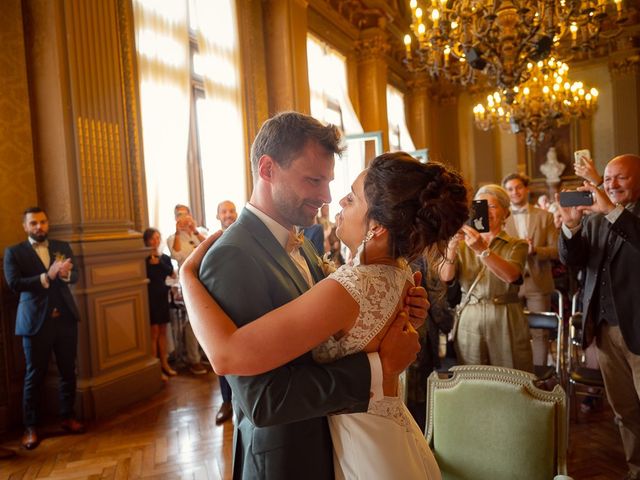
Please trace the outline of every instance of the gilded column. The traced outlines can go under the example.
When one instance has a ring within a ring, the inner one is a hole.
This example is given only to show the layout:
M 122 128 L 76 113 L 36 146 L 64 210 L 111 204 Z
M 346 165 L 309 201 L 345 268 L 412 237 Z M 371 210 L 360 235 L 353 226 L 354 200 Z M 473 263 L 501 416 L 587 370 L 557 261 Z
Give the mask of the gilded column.
M 361 37 L 356 44 L 356 48 L 358 55 L 358 66 L 359 118 L 365 132 L 381 131 L 383 140 L 383 152 L 389 149 L 386 93 L 387 79 L 387 64 L 385 56 L 389 49 L 386 33 L 380 28 L 375 27 L 361 31 Z
M 32 142 L 31 117 L 30 110 L 21 0 L 4 0 L 0 6 L 0 91 L 0 175 L 0 257 L 6 247 L 24 240 L 21 214 L 24 207 L 37 203 L 36 180 Z M 17 296 L 8 289 L 0 265 L 0 432 L 6 432 L 20 423 L 22 390 L 24 371 L 21 338 L 14 335 Z
M 307 0 L 266 0 L 263 4 L 265 38 L 266 70 L 268 82 L 269 112 L 271 116 L 279 111 L 293 110 L 304 113 L 310 114 L 310 96 L 308 80 L 307 55 L 306 47 L 307 37 Z
M 621 59 L 612 61 L 609 65 L 612 81 L 614 129 L 614 151 L 616 155 L 627 153 L 639 154 L 640 150 L 640 53 L 636 52 Z
M 265 57 L 262 53 L 265 49 L 263 21 L 262 0 L 236 0 L 236 8 L 238 20 L 239 39 L 243 88 L 244 92 L 243 99 L 243 108 L 245 120 L 245 151 L 250 153 L 251 145 L 261 125 L 269 116 L 269 106 L 267 84 L 267 73 Z M 252 191 L 252 179 L 250 174 L 247 178 L 247 193 Z M 247 154 L 246 169 L 251 172 L 249 156 Z
M 430 147 L 430 122 L 431 100 L 429 94 L 429 87 L 430 83 L 426 73 L 417 73 L 407 82 L 408 88 L 408 92 L 405 98 L 408 128 L 417 150 Z
M 456 168 L 460 168 L 458 112 L 458 95 L 456 89 L 448 83 L 432 83 L 429 92 L 429 104 L 427 125 L 428 129 L 427 134 L 430 159 L 449 164 Z
M 154 394 L 161 386 L 158 360 L 150 356 L 145 260 L 147 252 L 143 245 L 140 232 L 147 220 L 143 165 L 140 141 L 140 125 L 131 4 L 129 0 L 25 0 L 27 62 L 29 66 L 39 204 L 48 209 L 53 236 L 71 241 L 81 278 L 73 291 L 83 318 L 79 326 L 78 372 L 79 414 L 86 418 L 105 415 L 122 406 Z

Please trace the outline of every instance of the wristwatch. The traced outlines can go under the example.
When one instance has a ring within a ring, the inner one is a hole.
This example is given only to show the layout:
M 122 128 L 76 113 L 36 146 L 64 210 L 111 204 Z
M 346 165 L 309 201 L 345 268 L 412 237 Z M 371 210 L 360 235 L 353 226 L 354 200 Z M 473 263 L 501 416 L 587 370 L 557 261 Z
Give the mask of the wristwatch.
M 478 257 L 482 258 L 486 258 L 491 254 L 491 250 L 488 248 L 482 251 L 482 252 L 478 254 Z

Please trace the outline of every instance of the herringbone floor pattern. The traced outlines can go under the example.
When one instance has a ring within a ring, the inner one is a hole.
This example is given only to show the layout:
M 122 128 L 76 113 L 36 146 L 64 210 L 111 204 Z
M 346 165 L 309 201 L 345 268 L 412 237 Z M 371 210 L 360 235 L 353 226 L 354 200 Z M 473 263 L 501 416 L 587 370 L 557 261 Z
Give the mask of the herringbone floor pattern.
M 217 380 L 213 373 L 198 377 L 185 375 L 171 378 L 164 390 L 147 402 L 137 404 L 113 417 L 87 425 L 88 433 L 76 436 L 63 435 L 55 427 L 44 430 L 45 436 L 39 447 L 31 451 L 19 449 L 18 456 L 10 460 L 0 461 L 0 479 L 125 479 L 129 478 L 162 479 L 227 479 L 231 477 L 231 456 L 233 425 L 229 422 L 223 426 L 215 426 L 215 415 L 221 403 Z M 15 449 L 18 441 L 14 435 L 13 441 L 4 442 L 2 446 Z
M 232 426 L 230 422 L 221 427 L 215 426 L 214 418 L 221 401 L 215 375 L 211 373 L 203 377 L 183 375 L 171 379 L 163 391 L 148 401 L 137 404 L 110 418 L 89 424 L 88 433 L 78 436 L 63 435 L 54 427 L 44 431 L 46 437 L 37 449 L 30 451 L 17 448 L 20 432 L 16 432 L 0 445 L 17 451 L 17 456 L 9 460 L 0 460 L 0 479 L 125 479 L 129 478 L 162 479 L 229 479 L 231 474 Z M 617 480 L 622 478 L 626 470 L 619 437 L 609 409 L 605 408 L 598 411 L 578 415 L 578 421 L 572 423 L 570 436 L 569 473 L 576 480 Z

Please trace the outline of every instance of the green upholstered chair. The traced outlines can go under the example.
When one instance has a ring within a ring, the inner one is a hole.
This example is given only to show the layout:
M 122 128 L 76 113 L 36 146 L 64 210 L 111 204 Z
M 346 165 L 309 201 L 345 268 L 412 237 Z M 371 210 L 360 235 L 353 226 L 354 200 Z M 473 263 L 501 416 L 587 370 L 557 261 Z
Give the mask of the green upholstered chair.
M 526 372 L 502 367 L 474 365 L 452 367 L 447 378 L 440 378 L 435 371 L 428 379 L 426 436 L 442 472 L 443 480 L 546 480 L 566 478 L 566 450 L 565 393 L 558 384 L 552 391 L 544 391 L 534 386 L 535 376 Z

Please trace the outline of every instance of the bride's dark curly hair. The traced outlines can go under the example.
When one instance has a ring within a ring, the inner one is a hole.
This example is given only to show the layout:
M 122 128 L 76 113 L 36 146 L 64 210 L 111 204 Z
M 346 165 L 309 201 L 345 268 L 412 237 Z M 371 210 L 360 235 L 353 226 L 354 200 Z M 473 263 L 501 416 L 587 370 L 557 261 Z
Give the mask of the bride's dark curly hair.
M 371 162 L 364 179 L 364 192 L 368 207 L 367 216 L 387 229 L 389 233 L 389 254 L 394 258 L 403 257 L 411 261 L 435 247 L 437 251 L 443 252 L 448 240 L 458 231 L 469 216 L 469 206 L 468 191 L 460 174 L 437 162 L 421 163 L 405 152 L 394 152 L 380 155 Z

